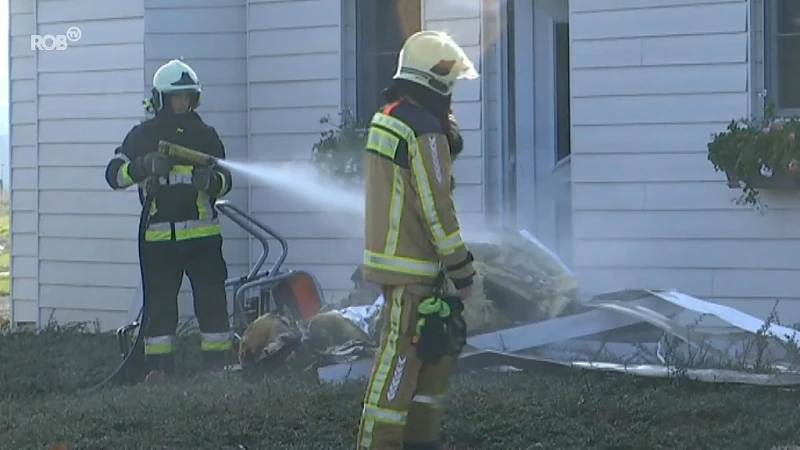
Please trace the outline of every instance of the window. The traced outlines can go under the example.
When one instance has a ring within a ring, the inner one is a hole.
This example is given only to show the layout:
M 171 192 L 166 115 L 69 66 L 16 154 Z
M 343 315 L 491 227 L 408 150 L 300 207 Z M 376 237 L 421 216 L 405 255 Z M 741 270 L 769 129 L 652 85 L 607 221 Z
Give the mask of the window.
M 766 87 L 769 99 L 774 102 L 777 108 L 787 113 L 800 113 L 800 85 L 797 81 L 800 77 L 800 31 L 800 0 L 766 0 L 766 19 L 765 23 L 766 33 Z
M 556 161 L 560 161 L 567 157 L 571 154 L 571 145 L 570 94 L 570 84 L 569 23 L 555 23 L 554 32 L 555 53 L 556 113 Z
M 398 56 L 405 39 L 414 33 L 421 30 L 421 0 L 397 0 L 365 1 L 357 0 L 355 4 L 356 16 L 356 116 L 362 120 L 368 119 L 382 104 L 381 91 L 388 86 L 395 71 Z

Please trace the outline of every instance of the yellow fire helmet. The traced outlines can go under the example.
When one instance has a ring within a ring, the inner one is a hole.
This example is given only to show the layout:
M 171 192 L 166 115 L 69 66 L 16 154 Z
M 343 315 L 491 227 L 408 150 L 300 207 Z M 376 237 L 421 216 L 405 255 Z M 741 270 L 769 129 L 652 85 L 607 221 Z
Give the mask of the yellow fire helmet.
M 442 95 L 450 95 L 457 79 L 476 79 L 480 76 L 474 65 L 461 47 L 446 33 L 439 31 L 420 31 L 409 37 L 405 42 L 399 55 L 397 69 L 393 79 L 402 79 L 422 85 L 429 88 Z

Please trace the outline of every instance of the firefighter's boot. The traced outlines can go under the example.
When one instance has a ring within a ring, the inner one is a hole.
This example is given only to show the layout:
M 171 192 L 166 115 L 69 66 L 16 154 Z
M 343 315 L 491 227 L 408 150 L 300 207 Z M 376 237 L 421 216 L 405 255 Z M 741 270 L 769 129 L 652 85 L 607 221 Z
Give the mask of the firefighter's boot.
M 148 370 L 148 373 L 145 378 L 145 382 L 150 383 L 158 383 L 166 379 L 168 375 L 173 375 L 175 368 L 174 355 L 170 354 L 161 354 L 159 355 L 146 355 L 146 366 Z
M 202 351 L 202 371 L 211 373 L 227 371 L 226 369 L 232 365 L 234 361 L 234 356 L 232 351 Z

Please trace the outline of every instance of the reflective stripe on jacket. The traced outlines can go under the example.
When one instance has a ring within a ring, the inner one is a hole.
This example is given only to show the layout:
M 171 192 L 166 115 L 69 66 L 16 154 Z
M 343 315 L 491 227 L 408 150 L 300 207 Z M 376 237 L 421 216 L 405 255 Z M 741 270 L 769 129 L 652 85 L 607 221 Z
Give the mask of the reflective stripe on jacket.
M 149 224 L 145 237 L 146 241 L 179 241 L 217 235 L 221 233 L 218 214 L 214 206 L 215 201 L 230 192 L 232 185 L 231 173 L 220 169 L 216 170 L 218 179 L 207 192 L 197 190 L 192 183 L 193 166 L 174 159 L 169 176 L 158 179 L 159 185 L 151 208 Z M 225 159 L 225 148 L 215 129 L 204 123 L 198 114 L 193 112 L 178 117 L 156 118 L 148 120 L 134 127 L 126 136 L 121 146 L 117 148 L 106 170 L 106 178 L 110 187 L 119 190 L 138 184 L 141 202 L 144 202 L 144 176 L 134 170 L 135 161 L 148 153 L 156 151 L 159 140 L 164 140 L 202 152 L 221 159 Z
M 447 140 L 439 122 L 427 111 L 407 100 L 389 105 L 373 116 L 368 134 L 364 164 L 366 200 L 364 275 L 366 280 L 383 285 L 422 283 L 433 283 L 443 267 L 456 285 L 469 285 L 474 274 L 472 258 L 463 239 L 452 196 L 451 181 L 452 164 Z

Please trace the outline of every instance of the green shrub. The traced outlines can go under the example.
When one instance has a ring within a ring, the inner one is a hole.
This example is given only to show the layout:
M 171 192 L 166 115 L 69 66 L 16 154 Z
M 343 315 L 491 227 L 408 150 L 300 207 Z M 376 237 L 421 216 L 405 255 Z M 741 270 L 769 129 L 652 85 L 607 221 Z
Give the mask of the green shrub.
M 353 115 L 349 109 L 343 109 L 339 114 L 339 122 L 335 124 L 330 116 L 321 117 L 320 123 L 331 126 L 320 134 L 320 140 L 313 145 L 311 163 L 321 172 L 336 179 L 351 182 L 357 182 L 361 180 L 362 174 L 362 161 L 367 135 L 367 124 L 361 122 Z
M 75 392 L 104 378 L 119 362 L 112 334 L 82 332 L 80 327 L 53 327 L 42 333 L 22 333 L 0 336 L 0 449 L 46 449 L 58 443 L 69 449 L 353 449 L 364 386 L 355 382 L 339 386 L 320 386 L 312 376 L 278 372 L 267 378 L 247 382 L 237 374 L 191 375 L 197 360 L 197 347 L 190 337 L 182 339 L 180 366 L 184 375 L 161 385 L 108 388 L 86 393 Z M 800 442 L 800 397 L 795 391 L 647 379 L 558 368 L 531 373 L 475 372 L 454 377 L 443 436 L 450 449 L 519 449 L 538 448 L 571 449 L 763 449 Z

